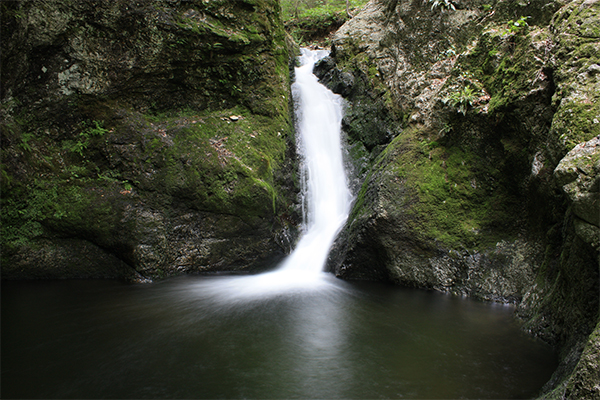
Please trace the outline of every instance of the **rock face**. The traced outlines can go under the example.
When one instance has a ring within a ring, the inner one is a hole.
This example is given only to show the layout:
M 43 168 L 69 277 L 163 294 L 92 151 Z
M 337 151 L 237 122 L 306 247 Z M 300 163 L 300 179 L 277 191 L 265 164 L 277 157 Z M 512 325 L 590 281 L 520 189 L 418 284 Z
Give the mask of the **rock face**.
M 555 179 L 569 198 L 573 210 L 575 231 L 578 236 L 600 252 L 600 135 L 589 141 L 578 144 L 559 163 L 554 172 Z
M 287 251 L 297 219 L 293 128 L 289 108 L 289 80 L 290 46 L 280 21 L 278 1 L 254 0 L 235 1 L 123 0 L 106 2 L 66 1 L 43 2 L 31 1 L 2 2 L 2 278 L 119 277 L 136 280 L 153 279 L 184 272 L 251 271 L 264 268 Z
M 426 2 L 402 0 L 373 0 L 335 35 L 331 57 L 315 68 L 322 80 L 348 100 L 344 126 L 349 142 L 348 160 L 355 174 L 356 201 L 347 224 L 336 242 L 328 266 L 337 276 L 347 279 L 383 279 L 407 285 L 516 304 L 526 330 L 559 347 L 562 364 L 544 390 L 547 396 L 578 398 L 573 388 L 591 398 L 600 396 L 597 384 L 590 384 L 589 370 L 598 370 L 597 360 L 590 356 L 577 364 L 585 347 L 592 348 L 599 313 L 598 178 L 597 137 L 600 133 L 600 89 L 597 71 L 600 64 L 600 1 L 588 1 L 454 2 L 456 10 L 437 9 Z

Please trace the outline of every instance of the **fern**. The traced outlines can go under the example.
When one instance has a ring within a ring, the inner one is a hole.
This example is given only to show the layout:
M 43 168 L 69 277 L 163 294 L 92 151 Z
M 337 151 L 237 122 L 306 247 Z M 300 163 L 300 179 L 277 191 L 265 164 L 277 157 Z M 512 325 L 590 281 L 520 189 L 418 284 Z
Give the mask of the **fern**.
M 473 90 L 469 87 L 465 87 L 462 91 L 456 92 L 451 94 L 448 98 L 444 100 L 444 103 L 449 104 L 451 107 L 456 108 L 457 112 L 465 115 L 469 107 L 473 105 L 477 97 Z

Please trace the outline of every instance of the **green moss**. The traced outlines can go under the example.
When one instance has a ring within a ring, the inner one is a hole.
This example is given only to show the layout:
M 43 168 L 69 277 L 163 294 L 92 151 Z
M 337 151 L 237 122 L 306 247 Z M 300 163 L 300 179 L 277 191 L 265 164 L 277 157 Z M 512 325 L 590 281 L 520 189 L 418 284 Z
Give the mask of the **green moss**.
M 262 216 L 272 213 L 285 202 L 275 183 L 274 172 L 282 167 L 289 138 L 291 134 L 289 120 L 283 117 L 273 119 L 250 113 L 247 109 L 237 108 L 213 113 L 196 113 L 187 116 L 163 117 L 158 132 L 173 138 L 173 146 L 157 137 L 151 141 L 143 158 L 158 168 L 158 177 L 152 185 L 160 184 L 170 194 L 186 198 L 197 208 L 209 211 L 238 215 L 242 217 Z M 236 116 L 232 121 L 229 116 Z M 150 120 L 157 121 L 155 116 Z
M 74 235 L 89 239 L 102 237 L 105 242 L 109 239 L 118 221 L 119 212 L 113 208 L 112 202 L 106 200 L 119 188 L 114 186 L 99 185 L 85 178 L 78 179 L 55 177 L 36 178 L 30 185 L 20 185 L 14 188 L 3 197 L 2 208 L 2 242 L 3 248 L 14 249 L 24 245 L 30 245 L 32 241 L 45 233 L 48 228 L 70 237 Z M 19 197 L 19 201 L 14 200 Z
M 532 88 L 532 83 L 540 76 L 540 72 L 545 66 L 544 61 L 537 57 L 532 47 L 532 38 L 534 34 L 538 42 L 545 38 L 543 31 L 530 32 L 525 35 L 525 29 L 514 32 L 506 29 L 501 25 L 491 27 L 481 35 L 476 47 L 465 56 L 459 59 L 458 70 L 462 71 L 467 70 L 473 72 L 475 80 L 483 83 L 485 91 L 491 96 L 488 108 L 489 113 L 501 112 L 529 93 Z M 514 22 L 510 21 L 510 26 L 514 26 Z
M 408 212 L 412 218 L 407 219 L 414 232 L 420 232 L 423 239 L 440 242 L 445 248 L 459 248 L 482 249 L 493 245 L 501 238 L 511 237 L 511 224 L 515 221 L 510 207 L 514 203 L 509 194 L 492 182 L 500 180 L 500 172 L 490 165 L 489 160 L 483 159 L 467 148 L 457 145 L 444 146 L 438 143 L 414 136 L 417 132 L 409 130 L 393 141 L 388 152 L 384 152 L 381 157 L 389 157 L 390 163 L 385 170 L 394 172 L 389 176 L 387 185 L 392 186 L 401 182 L 403 186 L 412 190 L 414 198 Z
M 555 114 L 552 126 L 564 147 L 566 152 L 570 150 L 579 143 L 587 141 L 600 134 L 600 104 L 597 102 L 576 102 L 572 101 L 562 103 L 559 109 Z

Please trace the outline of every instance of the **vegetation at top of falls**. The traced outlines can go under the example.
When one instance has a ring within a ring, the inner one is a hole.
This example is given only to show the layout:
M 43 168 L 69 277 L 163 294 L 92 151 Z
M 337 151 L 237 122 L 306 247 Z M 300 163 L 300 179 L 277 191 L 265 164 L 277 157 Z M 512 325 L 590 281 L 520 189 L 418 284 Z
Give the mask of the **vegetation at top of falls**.
M 282 12 L 282 16 L 285 22 L 298 18 L 328 15 L 332 15 L 347 11 L 351 12 L 365 5 L 369 0 L 281 0 Z
M 328 36 L 336 30 L 362 7 L 369 1 L 367 0 L 281 0 L 282 12 L 282 16 L 286 29 L 291 35 L 297 43 L 303 46 L 313 45 L 328 46 L 330 45 Z

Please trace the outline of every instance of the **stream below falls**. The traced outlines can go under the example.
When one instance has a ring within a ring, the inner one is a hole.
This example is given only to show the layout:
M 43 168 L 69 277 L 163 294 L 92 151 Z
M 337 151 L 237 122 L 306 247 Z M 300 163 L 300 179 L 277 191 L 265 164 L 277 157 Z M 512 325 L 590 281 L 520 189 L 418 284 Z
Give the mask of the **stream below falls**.
M 377 398 L 532 398 L 550 377 L 558 363 L 551 348 L 520 331 L 513 307 L 433 292 L 401 288 L 380 283 L 344 282 L 329 276 L 317 291 L 296 291 L 231 303 L 213 295 L 209 288 L 231 277 L 184 276 L 146 285 L 135 285 L 112 281 L 38 281 L 2 283 L 2 398 L 255 398 L 327 398 L 361 399 Z

